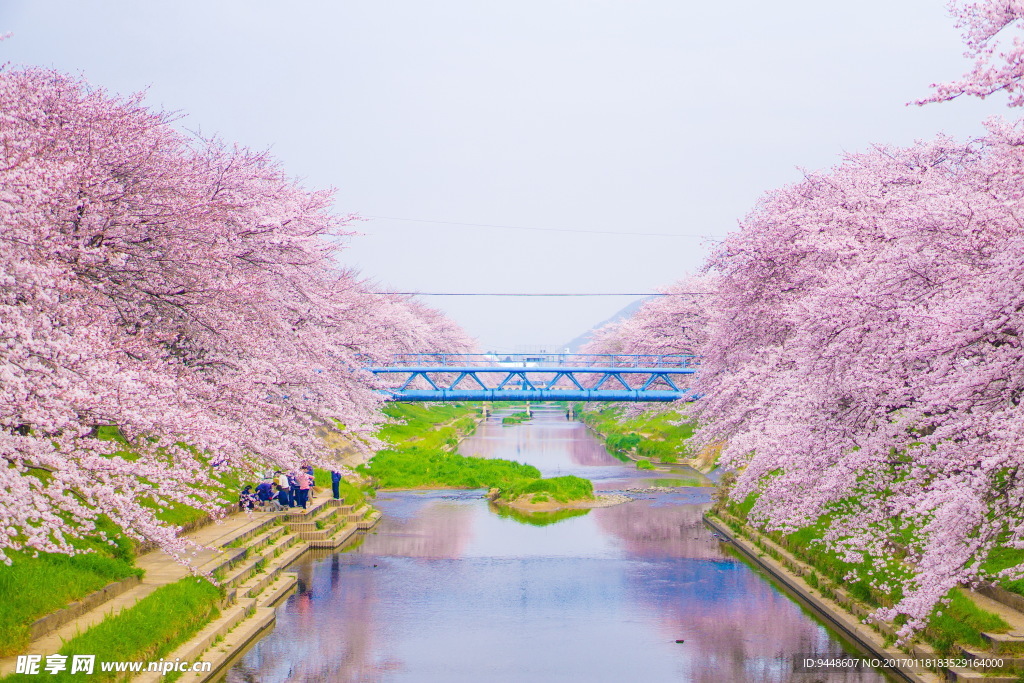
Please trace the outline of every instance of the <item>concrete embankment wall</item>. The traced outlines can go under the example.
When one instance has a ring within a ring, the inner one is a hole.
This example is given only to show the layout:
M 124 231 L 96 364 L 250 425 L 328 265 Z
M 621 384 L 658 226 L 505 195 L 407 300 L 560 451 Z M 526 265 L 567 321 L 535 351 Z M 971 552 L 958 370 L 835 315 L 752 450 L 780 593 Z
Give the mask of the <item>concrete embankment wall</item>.
M 830 625 L 863 650 L 869 657 L 884 660 L 895 660 L 918 656 L 935 657 L 934 653 L 905 653 L 895 649 L 885 647 L 882 636 L 831 600 L 813 588 L 779 561 L 763 552 L 749 540 L 738 535 L 722 520 L 711 514 L 706 514 L 703 519 L 707 525 L 730 542 L 736 549 L 784 586 Z M 915 672 L 904 668 L 893 667 L 886 669 L 889 674 L 900 680 L 916 683 L 935 683 L 944 680 L 936 674 Z

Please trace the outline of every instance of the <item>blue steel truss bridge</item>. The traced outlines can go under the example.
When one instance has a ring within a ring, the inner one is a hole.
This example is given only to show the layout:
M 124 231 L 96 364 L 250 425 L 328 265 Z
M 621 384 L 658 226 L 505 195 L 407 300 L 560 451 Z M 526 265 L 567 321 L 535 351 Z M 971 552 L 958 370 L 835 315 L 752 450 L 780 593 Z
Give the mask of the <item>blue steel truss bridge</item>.
M 696 394 L 689 387 L 690 376 L 696 373 L 697 359 L 691 355 L 561 354 L 448 354 L 396 354 L 390 364 L 366 368 L 381 380 L 390 399 L 401 401 L 559 401 L 660 402 L 697 399 Z

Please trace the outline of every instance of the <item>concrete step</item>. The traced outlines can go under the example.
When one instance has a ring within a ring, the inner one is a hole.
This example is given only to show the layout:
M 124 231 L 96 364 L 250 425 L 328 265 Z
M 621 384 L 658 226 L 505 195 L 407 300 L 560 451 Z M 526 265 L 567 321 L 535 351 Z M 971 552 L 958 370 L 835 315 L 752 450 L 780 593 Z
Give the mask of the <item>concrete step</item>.
M 226 520 L 212 523 L 194 534 L 190 534 L 187 538 L 208 547 L 222 548 L 237 543 L 242 546 L 247 540 L 263 533 L 269 528 L 279 523 L 275 514 L 260 512 L 250 512 L 234 515 Z
M 226 634 L 223 640 L 215 644 L 200 655 L 203 661 L 211 662 L 212 667 L 209 673 L 184 673 L 178 680 L 184 683 L 204 683 L 223 680 L 227 669 L 248 644 L 257 639 L 272 628 L 276 620 L 276 610 L 272 608 L 258 607 L 252 615 Z
M 378 511 L 373 511 L 357 522 L 358 529 L 363 530 L 367 530 L 373 527 L 378 522 L 381 517 L 381 513 Z
M 358 531 L 356 523 L 345 521 L 335 526 L 333 532 L 323 538 L 313 539 L 306 541 L 311 548 L 321 548 L 332 549 L 337 548 L 350 539 Z
M 332 510 L 326 506 L 322 509 L 327 511 L 322 513 L 307 521 L 295 522 L 290 522 L 286 524 L 292 532 L 318 531 L 333 523 L 337 519 L 343 515 L 336 509 Z
M 348 521 L 346 516 L 338 515 L 331 523 L 320 529 L 304 530 L 297 532 L 303 541 L 322 541 L 332 537 L 343 527 L 352 524 Z
M 275 607 L 286 597 L 295 590 L 298 584 L 298 578 L 296 574 L 286 571 L 282 571 L 276 574 L 274 582 L 267 587 L 265 591 L 255 596 L 259 607 Z
M 957 647 L 961 658 L 969 660 L 987 660 L 996 659 L 1001 660 L 1003 666 L 996 668 L 986 669 L 991 672 L 1018 671 L 1024 670 L 1024 656 L 1009 654 L 1003 654 L 995 655 L 991 652 L 975 648 L 963 647 Z
M 249 538 L 244 541 L 241 547 L 245 547 L 251 550 L 257 550 L 270 544 L 275 540 L 286 533 L 287 529 L 285 524 L 276 523 L 257 535 Z
M 190 640 L 163 658 L 165 662 L 194 662 L 201 659 L 207 660 L 203 653 L 227 637 L 235 628 L 255 615 L 258 610 L 255 600 L 246 600 L 226 610 L 217 618 L 213 620 L 202 629 Z M 156 683 L 164 678 L 164 672 L 147 672 L 131 678 L 134 683 Z M 207 678 L 200 678 L 195 674 L 187 673 L 178 680 L 210 680 Z
M 977 670 L 958 668 L 945 668 L 941 670 L 945 676 L 945 680 L 951 683 L 969 682 L 1000 683 L 1019 683 L 1020 679 L 1017 675 L 1003 674 L 987 674 Z
M 310 521 L 320 513 L 330 508 L 334 507 L 333 503 L 333 499 L 325 498 L 311 501 L 305 511 L 300 508 L 291 508 L 284 512 L 278 514 L 285 523 Z
M 284 569 L 306 552 L 308 548 L 305 544 L 299 543 L 296 537 L 293 542 L 276 557 L 267 558 L 262 571 L 251 576 L 245 581 L 237 585 L 237 594 L 245 597 L 254 597 L 270 586 Z
M 275 555 L 285 551 L 297 542 L 298 538 L 294 533 L 279 537 L 276 542 L 251 555 L 246 555 L 243 560 L 232 566 L 220 582 L 223 587 L 228 590 L 235 588 L 255 574 L 260 572 L 273 560 Z

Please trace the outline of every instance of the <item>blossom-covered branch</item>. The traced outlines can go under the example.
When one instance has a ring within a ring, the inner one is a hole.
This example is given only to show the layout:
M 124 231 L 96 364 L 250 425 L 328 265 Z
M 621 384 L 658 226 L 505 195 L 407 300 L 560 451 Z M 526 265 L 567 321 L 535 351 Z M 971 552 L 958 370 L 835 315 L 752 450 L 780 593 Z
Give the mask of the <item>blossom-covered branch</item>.
M 987 0 L 967 2 L 960 0 L 950 0 L 949 9 L 961 31 L 966 48 L 964 56 L 974 61 L 973 67 L 961 79 L 932 85 L 934 91 L 932 95 L 914 103 L 921 104 L 951 100 L 963 94 L 983 98 L 1001 91 L 1008 95 L 1010 106 L 1024 106 L 1024 89 L 1021 84 L 1024 73 L 1024 3 L 1019 0 Z
M 143 501 L 175 501 L 213 510 L 217 502 L 194 496 L 193 484 L 209 477 L 208 463 L 295 465 L 300 459 L 319 460 L 324 449 L 316 428 L 335 419 L 363 436 L 379 419 L 376 381 L 360 368 L 370 359 L 399 351 L 469 348 L 470 342 L 453 324 L 418 303 L 380 293 L 334 261 L 351 218 L 330 213 L 331 192 L 305 190 L 287 177 L 266 154 L 177 133 L 168 114 L 148 112 L 138 96 L 118 100 L 60 73 L 34 69 L 0 72 L 0 396 L 0 486 L 7 502 L 0 511 L 0 560 L 6 548 L 73 552 L 66 538 L 88 532 L 98 512 L 106 513 L 130 535 L 154 541 L 180 555 L 183 547 Z M 119 444 L 92 438 L 97 425 L 116 425 L 131 444 L 131 460 L 113 454 Z

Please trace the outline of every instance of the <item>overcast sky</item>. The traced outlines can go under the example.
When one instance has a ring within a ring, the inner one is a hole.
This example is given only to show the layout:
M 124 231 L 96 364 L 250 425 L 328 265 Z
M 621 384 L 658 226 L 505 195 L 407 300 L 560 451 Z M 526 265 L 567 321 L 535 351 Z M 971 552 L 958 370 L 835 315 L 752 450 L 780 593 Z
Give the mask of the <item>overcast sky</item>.
M 907 108 L 903 103 L 926 94 L 930 82 L 957 77 L 966 69 L 959 38 L 941 0 L 864 0 L 858 3 L 744 0 L 716 3 L 669 0 L 416 1 L 164 2 L 0 0 L 0 31 L 15 34 L 0 45 L 0 58 L 15 65 L 40 65 L 82 75 L 93 84 L 124 95 L 146 88 L 151 106 L 185 113 L 181 126 L 272 153 L 309 188 L 336 187 L 336 209 L 367 217 L 342 260 L 393 292 L 649 292 L 699 268 L 713 241 L 734 229 L 762 193 L 800 178 L 799 168 L 822 169 L 873 143 L 907 144 L 943 131 L 958 136 L 977 135 L 986 116 L 1012 113 L 1000 98 Z M 426 298 L 425 302 L 445 310 L 487 349 L 560 345 L 632 301 L 630 297 L 550 299 Z

